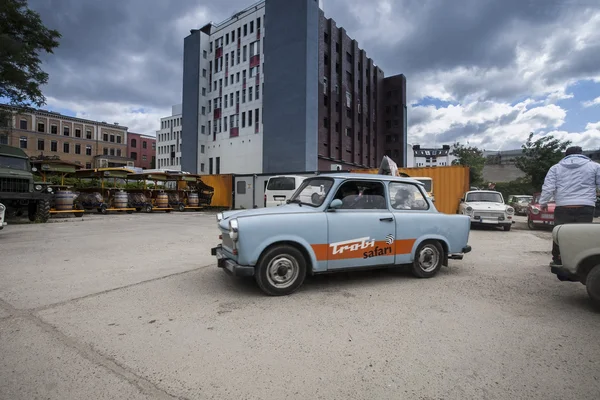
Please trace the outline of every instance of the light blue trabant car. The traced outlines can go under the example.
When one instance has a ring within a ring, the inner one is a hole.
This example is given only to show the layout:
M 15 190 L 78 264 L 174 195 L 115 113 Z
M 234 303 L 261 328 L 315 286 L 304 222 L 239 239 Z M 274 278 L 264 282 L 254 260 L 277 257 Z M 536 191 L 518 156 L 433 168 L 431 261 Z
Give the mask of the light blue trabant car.
M 448 259 L 462 259 L 464 253 L 471 251 L 468 241 L 470 230 L 469 216 L 439 213 L 428 197 L 422 183 L 412 179 L 383 175 L 338 173 L 320 175 L 305 179 L 285 205 L 269 208 L 227 211 L 216 214 L 222 243 L 210 251 L 218 259 L 218 266 L 234 276 L 253 276 L 261 290 L 270 295 L 288 295 L 301 286 L 307 274 L 317 274 L 356 269 L 409 265 L 414 275 L 421 278 L 432 278 L 443 265 L 448 265 Z

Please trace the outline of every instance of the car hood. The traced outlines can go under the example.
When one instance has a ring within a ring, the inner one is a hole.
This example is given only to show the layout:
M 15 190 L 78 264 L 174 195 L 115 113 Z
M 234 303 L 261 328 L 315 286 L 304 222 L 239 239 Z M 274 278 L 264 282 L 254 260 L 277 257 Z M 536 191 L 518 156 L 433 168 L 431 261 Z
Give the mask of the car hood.
M 287 204 L 279 206 L 243 210 L 231 210 L 222 212 L 223 218 L 220 225 L 224 228 L 228 227 L 229 220 L 233 218 L 257 216 L 261 216 L 262 215 L 300 213 L 313 212 L 317 210 L 316 208 L 310 206 L 294 204 Z
M 0 176 L 10 178 L 30 179 L 32 178 L 32 174 L 28 171 L 21 170 L 8 168 L 0 168 Z
M 504 212 L 507 206 L 503 203 L 481 202 L 468 202 L 467 205 L 471 207 L 475 210 L 485 210 L 500 211 Z

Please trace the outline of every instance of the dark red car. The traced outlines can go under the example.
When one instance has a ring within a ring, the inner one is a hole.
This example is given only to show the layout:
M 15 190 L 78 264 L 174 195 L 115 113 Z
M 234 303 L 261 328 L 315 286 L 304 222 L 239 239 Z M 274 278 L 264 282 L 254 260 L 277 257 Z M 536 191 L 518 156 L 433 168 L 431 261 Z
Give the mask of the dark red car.
M 531 202 L 528 207 L 527 214 L 527 222 L 529 229 L 536 229 L 541 226 L 552 227 L 554 226 L 554 216 L 555 202 L 552 197 L 548 203 L 548 208 L 546 211 L 542 211 L 539 202 L 539 200 L 541 193 L 535 193 Z

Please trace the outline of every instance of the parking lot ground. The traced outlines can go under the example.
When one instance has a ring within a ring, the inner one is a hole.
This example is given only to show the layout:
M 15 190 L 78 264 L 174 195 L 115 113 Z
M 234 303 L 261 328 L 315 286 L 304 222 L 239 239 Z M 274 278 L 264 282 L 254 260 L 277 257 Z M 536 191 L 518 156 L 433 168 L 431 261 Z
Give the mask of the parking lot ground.
M 264 297 L 251 279 L 234 279 L 217 269 L 209 250 L 218 240 L 214 215 L 206 213 L 111 215 L 63 224 L 12 225 L 0 233 L 0 300 L 0 399 L 150 398 L 171 399 L 468 399 L 596 399 L 600 389 L 600 348 L 597 344 L 600 314 L 591 308 L 583 284 L 561 283 L 548 270 L 551 231 L 511 230 L 473 229 L 470 242 L 474 250 L 461 261 L 453 261 L 433 279 L 417 279 L 401 269 L 310 277 L 297 293 L 284 297 Z

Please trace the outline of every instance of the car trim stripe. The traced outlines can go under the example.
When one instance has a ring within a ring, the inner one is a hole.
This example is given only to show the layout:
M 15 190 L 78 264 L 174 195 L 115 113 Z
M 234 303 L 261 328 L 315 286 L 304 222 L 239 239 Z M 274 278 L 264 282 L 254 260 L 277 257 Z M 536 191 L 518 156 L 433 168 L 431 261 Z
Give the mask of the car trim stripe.
M 376 255 L 379 252 L 381 256 L 402 255 L 411 254 L 416 239 L 396 239 L 392 244 L 388 244 L 385 240 L 375 241 L 373 246 L 366 248 L 361 248 L 345 250 L 334 255 L 334 249 L 328 244 L 315 244 L 311 245 L 317 261 L 331 261 L 338 260 L 364 258 L 364 253 L 374 251 Z

